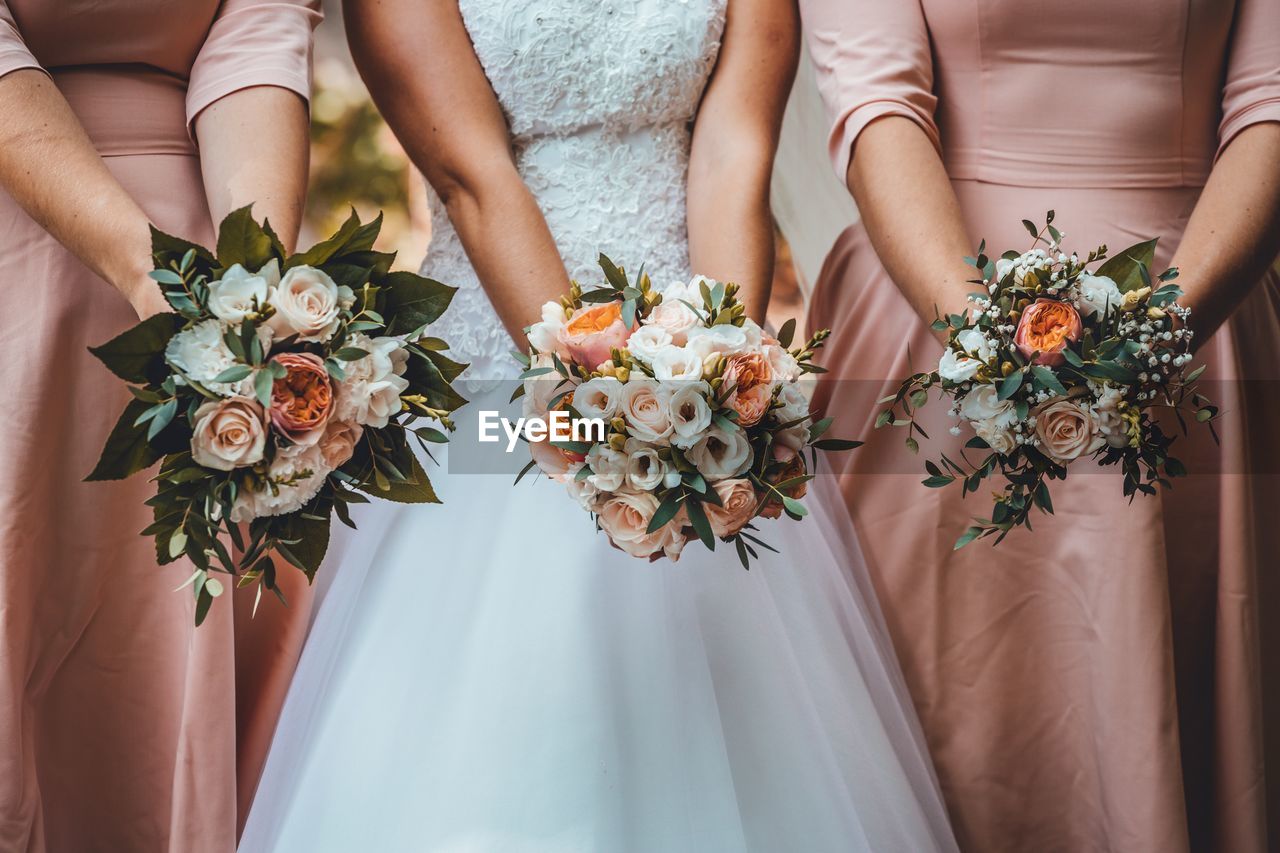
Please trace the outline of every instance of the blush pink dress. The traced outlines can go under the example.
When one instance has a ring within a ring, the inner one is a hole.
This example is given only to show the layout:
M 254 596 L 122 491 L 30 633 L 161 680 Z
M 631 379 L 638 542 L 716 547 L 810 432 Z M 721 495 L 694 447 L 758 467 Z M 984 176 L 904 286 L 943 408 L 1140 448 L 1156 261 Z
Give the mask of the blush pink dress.
M 1280 281 L 1273 272 L 1255 286 L 1238 312 L 1202 349 L 1208 391 L 1223 407 L 1219 448 L 1203 429 L 1178 440 L 1177 453 L 1198 474 L 1153 499 L 1124 500 L 1117 475 L 1079 466 L 1053 492 L 1057 515 L 1034 518 L 1035 532 L 1017 531 L 996 549 L 983 542 L 952 552 L 971 515 L 990 511 L 986 497 L 922 487 L 922 460 L 903 448 L 903 430 L 872 430 L 878 400 L 910 372 L 935 366 L 941 349 L 889 278 L 860 224 L 842 234 L 827 260 L 809 310 L 812 327 L 834 326 L 819 401 L 869 444 L 844 458 L 841 484 L 928 739 L 961 846 L 973 851 L 1263 851 L 1280 845 L 1280 462 Z M 808 44 L 834 127 L 829 150 L 842 177 L 861 129 L 880 116 L 902 116 L 918 124 L 941 151 L 975 247 L 1030 248 L 1020 221 L 1055 209 L 1068 244 L 1083 253 L 1103 242 L 1115 250 L 1159 234 L 1158 267 L 1168 263 L 1219 152 L 1252 123 L 1280 121 L 1280 3 L 1275 0 L 1080 0 L 1064 5 L 992 0 L 802 0 Z M 942 404 L 933 403 L 923 455 L 961 452 Z M 1184 270 L 1184 283 L 1194 285 L 1197 270 Z
M 305 630 L 308 598 L 293 590 L 291 610 L 264 605 L 257 619 L 221 600 L 202 629 L 193 629 L 191 596 L 172 592 L 190 573 L 180 565 L 158 569 L 151 540 L 138 534 L 151 520 L 143 501 L 154 491 L 145 474 L 117 483 L 83 483 L 129 393 L 86 351 L 137 322 L 127 302 L 32 221 L 6 193 L 0 189 L 0 377 L 7 423 L 0 440 L 0 851 L 107 851 L 129 853 L 232 851 L 237 832 L 237 798 L 247 807 Z M 308 97 L 310 42 L 320 3 L 303 0 L 190 0 L 99 0 L 93 3 L 25 0 L 0 0 L 0 75 L 43 67 L 67 99 L 110 169 L 159 228 L 207 244 L 213 237 L 190 121 L 205 107 L 235 90 L 254 85 L 281 86 Z

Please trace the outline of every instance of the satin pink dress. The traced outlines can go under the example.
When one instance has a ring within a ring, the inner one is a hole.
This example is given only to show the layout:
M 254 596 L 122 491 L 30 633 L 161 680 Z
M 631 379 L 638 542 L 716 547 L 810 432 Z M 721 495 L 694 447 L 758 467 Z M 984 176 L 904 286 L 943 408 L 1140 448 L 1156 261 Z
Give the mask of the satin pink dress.
M 1055 517 L 1034 517 L 1035 532 L 1015 531 L 996 549 L 983 542 L 952 552 L 971 515 L 990 512 L 985 493 L 961 502 L 959 489 L 934 490 L 921 486 L 923 456 L 961 452 L 942 403 L 932 404 L 920 458 L 903 448 L 904 430 L 872 429 L 879 398 L 897 388 L 898 377 L 936 365 L 941 349 L 889 278 L 860 224 L 843 233 L 827 260 L 809 310 L 812 327 L 834 326 L 818 399 L 868 446 L 844 456 L 841 485 L 914 696 L 961 845 L 975 851 L 1260 852 L 1280 846 L 1280 507 L 1280 281 L 1273 272 L 1257 285 L 1231 321 L 1202 348 L 1207 390 L 1223 407 L 1220 448 L 1200 429 L 1174 449 L 1197 474 L 1153 499 L 1124 500 L 1118 475 L 1076 466 L 1068 483 L 1054 485 Z M 1280 121 L 1280 2 L 1276 0 L 1083 0 L 1063 5 L 993 0 L 801 0 L 808 43 L 834 127 L 829 149 L 842 177 L 861 130 L 878 117 L 896 115 L 918 123 L 942 153 L 975 248 L 980 237 L 996 250 L 1031 247 L 1019 221 L 1056 209 L 1058 224 L 1081 254 L 1105 242 L 1113 251 L 1158 234 L 1157 267 L 1168 264 L 1218 153 L 1252 123 Z
M 0 437 L 0 851 L 227 853 L 235 848 L 238 798 L 246 811 L 309 616 L 304 584 L 287 611 L 268 599 L 252 624 L 239 602 L 219 601 L 204 626 L 194 630 L 191 596 L 173 591 L 190 572 L 181 565 L 157 568 L 152 541 L 138 534 L 151 520 L 143 502 L 155 489 L 144 474 L 117 483 L 83 483 L 129 393 L 86 351 L 137 322 L 127 302 L 37 225 L 0 189 L 0 378 L 7 424 Z M 319 19 L 318 2 L 243 0 L 98 0 L 92 3 L 0 0 L 0 75 L 43 67 L 68 100 L 110 169 L 160 229 L 208 244 L 213 235 L 190 123 L 208 105 L 237 89 L 258 85 L 281 86 L 308 98 L 311 31 Z

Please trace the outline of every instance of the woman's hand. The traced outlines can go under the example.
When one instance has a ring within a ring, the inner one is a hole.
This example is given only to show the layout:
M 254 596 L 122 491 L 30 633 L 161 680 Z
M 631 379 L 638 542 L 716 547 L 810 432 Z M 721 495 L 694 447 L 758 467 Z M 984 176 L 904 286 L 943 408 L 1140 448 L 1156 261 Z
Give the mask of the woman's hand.
M 172 308 L 164 297 L 158 284 L 148 277 L 125 294 L 140 320 L 145 320 L 157 314 L 172 312 Z

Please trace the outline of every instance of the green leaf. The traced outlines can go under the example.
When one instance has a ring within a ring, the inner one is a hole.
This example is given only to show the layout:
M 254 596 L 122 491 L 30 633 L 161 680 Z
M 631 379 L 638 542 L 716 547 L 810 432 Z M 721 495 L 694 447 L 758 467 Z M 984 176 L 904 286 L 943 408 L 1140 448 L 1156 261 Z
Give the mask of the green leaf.
M 1148 270 L 1154 262 L 1157 239 L 1152 239 L 1134 245 L 1114 255 L 1097 268 L 1094 275 L 1110 277 L 1115 282 L 1122 293 L 1136 290 L 1146 285 L 1144 279 L 1144 270 Z M 1149 282 L 1149 271 L 1145 277 Z
M 228 214 L 219 227 L 216 255 L 220 265 L 226 268 L 238 263 L 250 270 L 257 270 L 275 257 L 273 242 L 261 225 L 253 218 L 251 205 L 238 209 Z
M 167 268 L 170 261 L 179 262 L 186 259 L 188 255 L 201 261 L 206 265 L 210 265 L 215 261 L 214 257 L 206 248 L 158 230 L 151 225 L 151 244 L 153 257 L 158 268 Z
M 647 528 L 646 532 L 651 533 L 655 532 L 672 520 L 678 512 L 682 495 L 678 489 L 672 489 L 655 511 Z
M 252 373 L 252 369 L 248 365 L 238 364 L 226 369 L 211 380 L 215 383 L 234 383 L 244 379 Z
M 399 503 L 441 503 L 433 488 L 425 471 L 415 456 L 410 455 L 410 468 L 405 481 L 386 481 L 387 488 L 371 487 L 366 483 L 358 487 L 372 496 Z
M 398 271 L 388 274 L 383 281 L 380 294 L 381 312 L 387 321 L 387 334 L 392 336 L 406 334 L 434 322 L 446 311 L 457 289 L 410 272 Z
M 187 535 L 180 530 L 173 533 L 169 540 L 168 548 L 168 552 L 171 557 L 176 559 L 182 555 L 185 550 L 188 540 Z
M 1011 374 L 1002 380 L 999 386 L 997 398 L 1002 401 L 1006 400 L 1013 396 L 1021 386 L 1025 372 L 1020 370 Z
M 619 291 L 624 289 L 627 285 L 627 280 L 624 272 L 613 263 L 608 257 L 601 253 L 598 258 L 598 262 L 607 280 L 614 289 Z
M 783 503 L 785 511 L 791 516 L 798 519 L 805 517 L 808 513 L 808 511 L 801 502 L 788 496 L 783 496 Z
M 276 549 L 281 556 L 305 573 L 309 580 L 313 579 L 326 554 L 330 536 L 330 522 L 329 517 L 332 500 L 322 491 L 320 495 L 300 511 L 283 517 L 277 533 L 281 540 L 286 540 L 288 544 L 277 544 Z
M 952 550 L 959 550 L 973 541 L 983 532 L 982 528 L 975 526 L 971 526 L 957 539 Z
M 690 499 L 685 502 L 691 524 L 700 539 L 708 549 L 714 551 L 715 547 L 715 538 L 701 502 L 694 499 Z
M 1041 365 L 1034 365 L 1030 368 L 1035 377 L 1048 389 L 1059 395 L 1063 396 L 1067 396 L 1067 391 L 1055 375 L 1051 369 Z
M 832 438 L 815 441 L 812 446 L 828 452 L 840 452 L 855 449 L 862 446 L 864 442 L 853 440 Z
M 789 348 L 794 337 L 796 329 L 796 322 L 795 318 L 789 318 L 783 325 L 779 331 L 777 337 L 780 346 L 784 349 Z
M 922 481 L 923 485 L 930 488 L 941 488 L 949 485 L 955 481 L 955 477 L 947 475 L 935 475 L 929 477 Z
M 1030 234 L 1034 238 L 1039 236 L 1039 230 L 1035 224 L 1029 220 L 1023 219 L 1022 223 L 1024 227 Z
M 127 382 L 159 384 L 169 372 L 164 362 L 164 351 L 169 341 L 183 323 L 182 317 L 171 313 L 162 313 L 150 317 L 109 341 L 97 347 L 90 347 L 89 351 L 103 363 L 114 374 Z
M 345 347 L 333 353 L 332 357 L 341 361 L 355 361 L 370 355 L 368 351 L 358 347 Z
M 259 402 L 266 408 L 270 408 L 273 386 L 275 381 L 271 371 L 266 369 L 261 369 L 256 372 L 254 379 L 254 386 L 255 394 Z
M 178 407 L 178 401 L 175 397 L 160 406 L 157 412 L 151 419 L 146 435 L 147 441 L 151 441 L 174 420 Z
M 145 430 L 134 426 L 135 421 L 150 406 L 143 401 L 132 400 L 121 415 L 108 437 L 100 459 L 93 471 L 86 477 L 86 481 L 120 480 L 151 466 L 162 455 L 149 444 Z

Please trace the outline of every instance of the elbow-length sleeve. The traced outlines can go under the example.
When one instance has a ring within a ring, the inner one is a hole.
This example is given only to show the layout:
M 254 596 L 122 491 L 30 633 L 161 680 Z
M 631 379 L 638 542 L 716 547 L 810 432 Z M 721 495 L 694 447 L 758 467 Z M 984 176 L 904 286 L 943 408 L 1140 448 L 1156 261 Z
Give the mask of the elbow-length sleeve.
M 21 69 L 43 69 L 28 49 L 18 29 L 15 21 L 4 0 L 0 0 L 0 77 Z
M 838 175 L 843 183 L 857 137 L 871 121 L 890 114 L 912 119 L 924 130 L 937 149 L 942 150 L 934 115 L 937 99 L 933 92 L 933 66 L 928 32 L 919 0 L 801 0 L 802 17 L 818 85 L 832 125 L 828 151 Z
M 1280 0 L 1237 0 L 1222 100 L 1222 117 L 1218 134 L 1218 156 L 1237 134 L 1252 124 L 1269 121 L 1280 121 Z
M 309 101 L 313 29 L 321 21 L 320 0 L 224 0 L 192 67 L 186 101 L 186 115 L 190 127 L 202 110 L 219 99 L 241 89 L 257 86 L 273 86 L 290 89 Z

